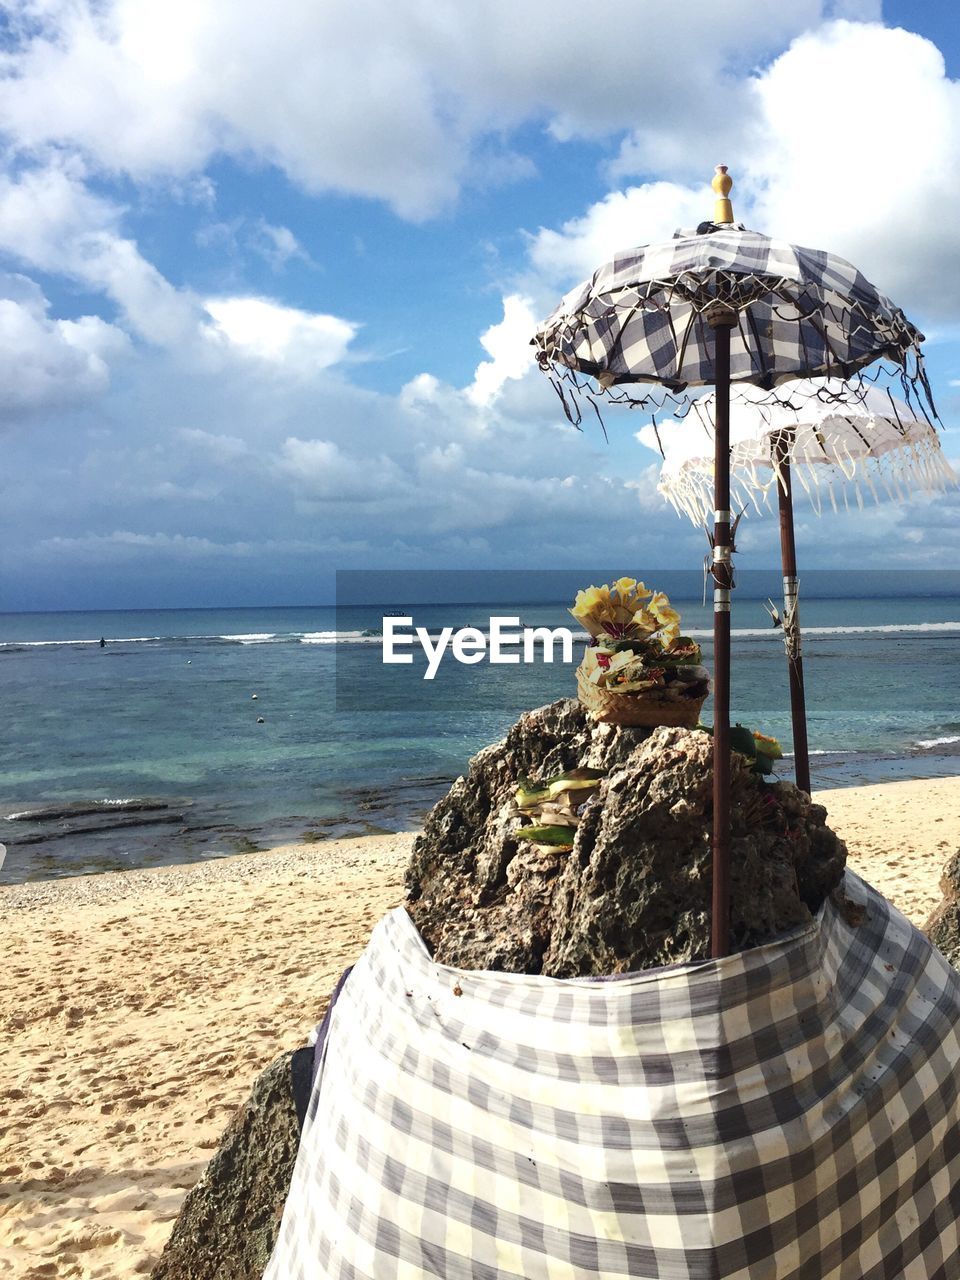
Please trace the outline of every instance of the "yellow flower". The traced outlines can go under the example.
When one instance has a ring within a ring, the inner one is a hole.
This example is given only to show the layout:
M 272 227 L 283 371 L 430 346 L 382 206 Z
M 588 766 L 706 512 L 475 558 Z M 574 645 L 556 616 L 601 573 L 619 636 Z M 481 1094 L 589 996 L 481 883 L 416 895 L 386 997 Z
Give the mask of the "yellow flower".
M 680 633 L 679 626 L 679 622 L 669 624 L 663 627 L 659 634 L 660 641 L 664 649 L 668 649 L 678 640 Z
M 603 634 L 649 636 L 667 629 L 671 638 L 678 634 L 679 614 L 669 606 L 669 601 L 664 593 L 654 593 L 641 582 L 624 576 L 611 586 L 592 586 L 578 592 L 570 612 L 592 636 L 597 637 Z M 649 606 L 644 608 L 642 602 L 649 599 Z
M 644 608 L 640 608 L 633 614 L 633 622 L 641 635 L 649 635 L 658 630 L 660 624 L 653 614 Z
M 598 588 L 592 585 L 589 589 L 578 591 L 573 607 L 570 611 L 576 618 L 586 617 L 609 606 L 611 602 L 609 589 L 605 586 Z
M 671 625 L 678 624 L 680 620 L 680 615 L 670 604 L 667 595 L 662 592 L 656 592 L 652 597 L 647 607 L 650 613 L 663 625 Z
M 780 743 L 775 737 L 764 735 L 758 731 L 754 731 L 753 736 L 758 750 L 763 754 L 773 759 L 778 759 L 782 758 L 782 748 Z
M 586 590 L 578 592 L 571 613 L 594 638 L 604 632 L 604 624 L 615 620 L 618 607 L 611 599 L 610 589 L 605 585 L 601 587 L 592 586 Z

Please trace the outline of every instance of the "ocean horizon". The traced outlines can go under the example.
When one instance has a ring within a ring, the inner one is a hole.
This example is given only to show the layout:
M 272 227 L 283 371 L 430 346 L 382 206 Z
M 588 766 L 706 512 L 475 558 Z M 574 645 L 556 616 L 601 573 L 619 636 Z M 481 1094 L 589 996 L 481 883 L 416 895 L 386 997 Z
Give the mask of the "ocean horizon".
M 0 801 L 0 838 L 8 849 L 0 884 L 216 858 L 292 842 L 408 829 L 417 825 L 478 749 L 502 736 L 521 711 L 575 693 L 573 665 L 445 668 L 429 686 L 407 668 L 404 688 L 372 710 L 358 710 L 336 695 L 346 687 L 393 690 L 379 652 L 383 615 L 404 607 L 403 598 L 380 603 L 216 609 L 125 610 L 0 614 L 0 654 L 7 693 Z M 844 596 L 833 573 L 830 592 L 803 599 L 804 648 L 814 787 L 825 787 L 960 773 L 960 710 L 954 700 L 960 674 L 960 585 L 953 574 L 911 583 L 898 573 L 896 592 L 856 594 L 863 575 L 850 575 Z M 765 575 L 760 590 L 744 590 L 734 613 L 733 718 L 779 737 L 790 751 L 789 699 L 782 643 L 762 605 L 777 576 Z M 446 625 L 488 627 L 490 615 L 520 616 L 528 625 L 575 626 L 563 602 L 467 601 L 409 605 L 414 621 L 434 633 Z M 699 595 L 698 574 L 670 590 L 683 615 L 683 630 L 699 639 L 710 667 L 710 610 Z M 792 778 L 789 753 L 779 775 Z

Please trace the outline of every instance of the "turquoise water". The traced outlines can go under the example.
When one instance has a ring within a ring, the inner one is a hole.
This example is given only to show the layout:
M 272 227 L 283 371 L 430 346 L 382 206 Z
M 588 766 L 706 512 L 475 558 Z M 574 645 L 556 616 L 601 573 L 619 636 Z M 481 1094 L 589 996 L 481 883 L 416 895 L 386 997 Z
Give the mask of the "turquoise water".
M 520 711 L 574 691 L 572 667 L 444 666 L 429 688 L 414 669 L 383 669 L 379 641 L 358 634 L 381 625 L 383 608 L 372 606 L 1 615 L 0 662 L 4 689 L 0 837 L 9 847 L 0 882 L 220 856 L 289 839 L 401 829 L 417 821 L 477 749 L 499 737 Z M 806 599 L 803 612 L 810 734 L 816 785 L 960 772 L 960 593 L 910 598 L 902 575 L 896 599 L 856 598 Z M 741 599 L 734 614 L 734 717 L 790 741 L 784 653 L 759 600 Z M 414 607 L 414 622 L 434 630 L 445 624 L 485 626 L 491 613 L 517 614 L 517 607 L 469 604 Z M 710 666 L 709 611 L 693 599 L 682 603 L 684 629 L 702 635 L 706 664 Z M 372 711 L 337 710 L 338 686 L 383 690 Z M 566 625 L 563 604 L 521 607 L 524 623 Z

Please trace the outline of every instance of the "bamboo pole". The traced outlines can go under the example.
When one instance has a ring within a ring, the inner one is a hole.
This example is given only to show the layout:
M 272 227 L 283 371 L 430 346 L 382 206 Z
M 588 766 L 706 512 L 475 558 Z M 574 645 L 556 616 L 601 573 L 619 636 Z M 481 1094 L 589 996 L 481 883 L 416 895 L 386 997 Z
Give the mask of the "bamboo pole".
M 792 430 L 783 430 L 774 437 L 774 456 L 777 481 L 783 585 L 784 617 L 783 621 L 789 681 L 796 786 L 810 794 L 811 786 L 798 602 L 798 584 L 790 452 L 795 434 Z
M 731 763 L 730 736 L 730 671 L 731 591 L 733 586 L 730 493 L 729 406 L 730 384 L 730 338 L 737 317 L 731 309 L 717 305 L 707 316 L 714 333 L 714 348 L 716 405 L 715 440 L 715 499 L 712 572 L 714 580 L 714 691 L 713 770 L 713 866 L 711 940 L 711 955 L 716 958 L 728 955 L 730 942 L 730 785 Z

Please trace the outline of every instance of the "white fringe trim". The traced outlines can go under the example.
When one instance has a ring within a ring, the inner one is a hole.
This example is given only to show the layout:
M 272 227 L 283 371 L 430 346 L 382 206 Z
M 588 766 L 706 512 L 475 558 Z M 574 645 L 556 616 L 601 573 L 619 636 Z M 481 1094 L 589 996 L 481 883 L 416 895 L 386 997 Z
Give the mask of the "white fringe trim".
M 851 495 L 861 511 L 864 506 L 864 487 L 878 506 L 881 500 L 878 486 L 890 501 L 905 502 L 918 493 L 943 493 L 960 482 L 943 453 L 935 430 L 926 424 L 913 425 L 908 436 L 882 447 L 884 452 L 854 457 L 844 440 L 824 441 L 824 461 L 794 458 L 789 462 L 795 495 L 801 487 L 818 517 L 823 513 L 825 495 L 834 513 L 839 511 L 838 496 L 848 511 Z M 756 442 L 746 442 L 731 448 L 731 499 L 741 508 L 753 507 L 760 513 L 777 510 L 776 484 L 783 482 L 780 469 L 773 455 L 763 467 L 758 463 Z M 713 461 L 686 461 L 676 473 L 663 473 L 657 489 L 680 514 L 686 514 L 695 525 L 710 524 L 714 507 Z

